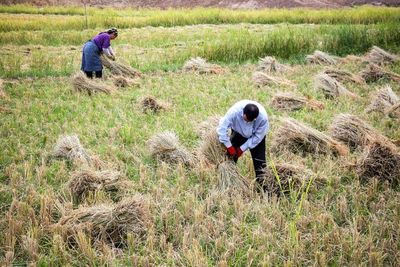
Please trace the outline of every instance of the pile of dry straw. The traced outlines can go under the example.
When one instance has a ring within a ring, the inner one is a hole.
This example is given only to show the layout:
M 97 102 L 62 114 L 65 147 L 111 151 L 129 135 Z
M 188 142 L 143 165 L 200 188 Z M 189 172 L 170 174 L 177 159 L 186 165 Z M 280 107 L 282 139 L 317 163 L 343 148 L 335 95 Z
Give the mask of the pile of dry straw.
M 63 135 L 59 137 L 53 150 L 53 156 L 57 158 L 63 158 L 69 160 L 73 162 L 84 163 L 90 165 L 91 158 L 88 152 L 83 148 L 77 135 Z
M 296 95 L 296 94 L 285 92 L 287 93 L 278 93 L 274 95 L 271 101 L 271 106 L 279 110 L 289 111 L 300 110 L 298 109 L 308 108 L 314 110 L 319 110 L 324 109 L 324 104 L 316 100 L 312 99 L 308 99 L 305 97 Z
M 163 110 L 167 110 L 169 105 L 163 102 L 157 100 L 155 97 L 151 96 L 145 96 L 147 97 L 143 97 L 140 101 L 140 104 L 143 111 L 145 113 L 151 112 L 156 113 Z
M 141 73 L 128 65 L 126 65 L 113 61 L 103 54 L 100 56 L 102 64 L 103 65 L 110 70 L 113 75 L 117 76 L 121 76 L 125 78 L 134 78 L 141 77 Z
M 310 64 L 327 65 L 336 65 L 338 62 L 339 57 L 332 56 L 324 52 L 317 50 L 311 55 L 307 55 L 305 61 Z
M 376 95 L 373 98 L 370 105 L 367 107 L 366 112 L 368 113 L 373 111 L 380 112 L 387 115 L 397 118 L 400 118 L 400 111 L 399 107 L 400 103 L 400 99 L 388 84 L 377 91 Z
M 382 79 L 395 81 L 400 82 L 400 75 L 397 74 L 389 71 L 387 71 L 377 65 L 373 63 L 369 63 L 366 67 L 365 69 L 360 72 L 360 76 L 368 83 L 376 82 L 377 81 Z
M 254 73 L 253 72 L 252 79 L 254 83 L 254 84 L 260 87 L 263 86 L 286 86 L 293 87 L 295 86 L 294 83 L 286 79 L 282 78 L 275 77 L 270 75 L 263 72 L 258 71 Z
M 281 64 L 273 57 L 267 56 L 263 58 L 262 57 L 259 61 L 259 64 L 257 69 L 262 72 L 270 73 L 276 72 L 280 73 L 288 71 L 292 69 L 290 67 L 283 64 Z
M 315 77 L 314 82 L 314 88 L 317 90 L 321 90 L 327 98 L 337 98 L 343 96 L 354 98 L 358 98 L 359 97 L 355 94 L 346 89 L 342 84 L 335 79 L 328 75 L 324 73 L 320 73 Z
M 215 64 L 211 64 L 209 63 L 204 59 L 200 57 L 195 57 L 197 58 L 193 58 L 189 59 L 185 64 L 184 63 L 183 70 L 187 72 L 193 71 L 196 72 L 200 74 L 223 74 L 225 71 L 222 67 Z
M 90 95 L 97 92 L 102 92 L 108 94 L 110 94 L 114 89 L 100 80 L 99 79 L 95 80 L 87 78 L 85 74 L 81 71 L 77 73 L 72 77 L 71 82 L 74 88 L 75 89 L 80 92 L 86 92 Z

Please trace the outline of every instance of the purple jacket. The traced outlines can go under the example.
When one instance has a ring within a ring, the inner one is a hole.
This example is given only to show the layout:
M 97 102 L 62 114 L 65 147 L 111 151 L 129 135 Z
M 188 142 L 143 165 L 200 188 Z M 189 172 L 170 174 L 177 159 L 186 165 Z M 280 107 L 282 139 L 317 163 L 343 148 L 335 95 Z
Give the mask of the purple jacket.
M 102 50 L 110 47 L 110 35 L 107 33 L 100 33 L 91 40 L 96 44 L 96 45 L 99 49 L 99 51 L 103 51 Z

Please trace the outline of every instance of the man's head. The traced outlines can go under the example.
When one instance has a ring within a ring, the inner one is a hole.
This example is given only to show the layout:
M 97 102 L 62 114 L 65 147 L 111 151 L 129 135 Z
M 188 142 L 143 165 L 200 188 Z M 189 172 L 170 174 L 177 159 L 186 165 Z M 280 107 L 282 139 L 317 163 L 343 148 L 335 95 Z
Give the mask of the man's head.
M 247 122 L 250 122 L 254 120 L 258 117 L 259 113 L 259 111 L 258 107 L 254 104 L 247 104 L 244 108 L 243 110 L 244 118 Z

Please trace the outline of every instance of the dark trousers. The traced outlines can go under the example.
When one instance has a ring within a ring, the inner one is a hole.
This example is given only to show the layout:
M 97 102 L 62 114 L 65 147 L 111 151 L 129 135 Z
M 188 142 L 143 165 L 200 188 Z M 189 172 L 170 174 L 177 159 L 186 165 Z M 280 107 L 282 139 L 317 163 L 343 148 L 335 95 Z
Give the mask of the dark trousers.
M 91 71 L 85 71 L 86 76 L 91 79 L 93 78 L 93 72 Z M 96 71 L 95 74 L 96 78 L 102 78 L 102 71 Z
M 266 151 L 265 136 L 260 143 L 257 146 L 250 150 L 251 155 L 256 176 L 256 179 L 258 183 L 262 184 L 264 179 L 264 175 L 265 171 L 264 170 L 266 167 Z M 231 142 L 233 146 L 233 147 L 238 148 L 245 143 L 248 139 L 244 137 L 238 133 L 234 131 L 232 131 L 231 138 Z M 238 161 L 236 157 L 235 162 Z

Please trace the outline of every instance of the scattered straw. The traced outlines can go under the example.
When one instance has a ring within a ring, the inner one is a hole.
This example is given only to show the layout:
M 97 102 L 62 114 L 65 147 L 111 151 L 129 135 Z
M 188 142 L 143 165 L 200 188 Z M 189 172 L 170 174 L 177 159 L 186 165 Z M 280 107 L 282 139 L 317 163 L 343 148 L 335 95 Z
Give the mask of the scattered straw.
M 135 85 L 137 85 L 137 83 L 131 79 L 130 78 L 126 78 L 122 76 L 116 76 L 114 77 L 113 78 L 113 82 L 116 87 L 122 88 L 129 87 Z
M 272 86 L 276 85 L 281 86 L 289 86 L 293 87 L 295 85 L 290 81 L 285 79 L 272 76 L 262 72 L 255 72 L 252 77 L 252 79 L 255 85 L 259 86 L 263 86 L 267 85 Z
M 194 162 L 193 155 L 191 154 L 184 148 L 179 144 L 179 138 L 175 133 L 170 131 L 165 131 L 167 132 L 159 133 L 154 135 L 148 140 L 147 145 L 151 155 L 157 159 L 170 163 L 176 164 L 177 163 L 182 163 L 186 165 L 193 165 Z
M 336 65 L 338 61 L 338 57 L 332 56 L 324 52 L 317 50 L 311 55 L 307 55 L 306 58 L 306 62 L 309 64 L 330 65 Z
M 275 131 L 271 148 L 273 152 L 281 153 L 287 150 L 291 151 L 295 153 L 305 154 L 309 153 L 317 155 L 318 154 L 330 154 L 343 156 L 348 154 L 348 149 L 343 145 L 334 140 L 329 136 L 299 122 L 291 118 L 283 119 L 282 125 Z
M 400 119 L 400 102 L 397 102 L 397 104 L 395 104 L 391 107 L 385 110 L 385 114 L 389 116 L 390 117 Z
M 393 80 L 394 81 L 400 82 L 400 75 L 399 75 L 395 73 L 386 71 L 382 68 L 375 64 L 371 63 L 367 65 L 366 69 L 360 72 L 360 76 L 368 83 L 375 82 L 381 79 Z
M 399 57 L 388 52 L 376 46 L 373 46 L 371 50 L 367 53 L 364 59 L 365 62 L 372 63 L 380 65 L 387 64 L 392 64 L 398 61 Z
M 211 131 L 217 128 L 218 127 L 221 116 L 217 115 L 215 116 L 211 116 L 209 117 L 204 121 L 200 123 L 196 124 L 196 131 L 198 135 L 202 138 L 203 138 Z
M 354 74 L 347 71 L 336 69 L 325 69 L 323 72 L 332 78 L 340 82 L 350 82 L 358 84 L 363 84 L 364 82 L 364 80 L 359 76 Z
M 235 163 L 231 160 L 226 160 L 218 165 L 218 169 L 219 177 L 217 186 L 217 190 L 221 192 L 225 192 L 238 193 L 242 195 L 249 195 L 251 192 L 251 182 L 244 177 L 240 174 Z
M 310 99 L 291 93 L 278 93 L 273 96 L 271 103 L 271 106 L 279 110 L 290 111 L 298 110 L 301 109 L 305 108 L 309 108 L 313 110 L 320 110 L 324 108 L 324 104 L 318 101 Z
M 367 181 L 374 177 L 382 181 L 389 181 L 393 186 L 397 186 L 400 181 L 400 154 L 392 145 L 388 145 L 383 142 L 374 142 L 368 146 L 361 158 L 358 160 L 356 169 L 357 173 L 362 181 Z
M 258 70 L 261 71 L 269 73 L 270 72 L 276 72 L 281 73 L 290 70 L 290 67 L 287 66 L 279 63 L 274 57 L 267 56 L 265 57 L 260 59 L 259 62 Z
M 102 54 L 100 58 L 103 65 L 110 70 L 113 75 L 127 77 L 134 78 L 141 77 L 141 73 L 133 68 L 131 66 L 122 64 L 115 61 L 113 61 L 103 54 Z
M 140 104 L 142 108 L 144 113 L 150 112 L 154 112 L 154 113 L 158 112 L 162 110 L 167 110 L 168 106 L 168 105 L 164 103 L 157 100 L 157 99 L 152 96 L 145 96 L 147 97 L 143 97 L 140 101 Z
M 205 59 L 198 57 L 194 58 L 192 58 L 185 63 L 183 67 L 183 70 L 188 72 L 193 71 L 194 71 L 200 74 L 221 74 L 225 72 L 225 71 L 222 67 L 215 64 L 211 64 L 206 61 Z
M 113 91 L 113 88 L 105 84 L 98 79 L 91 79 L 87 78 L 83 72 L 78 72 L 73 76 L 71 81 L 74 88 L 76 90 L 80 92 L 86 92 L 90 95 L 97 92 L 101 92 L 109 94 Z
M 314 82 L 314 88 L 317 90 L 321 90 L 327 98 L 336 98 L 341 96 L 345 96 L 354 98 L 358 98 L 359 97 L 355 94 L 346 89 L 343 85 L 333 78 L 324 73 L 320 73 L 315 77 Z
M 400 99 L 392 89 L 390 85 L 386 85 L 377 91 L 377 93 L 373 99 L 372 98 L 371 104 L 367 107 L 365 111 L 368 113 L 374 111 L 384 113 L 395 105 L 395 104 L 400 102 Z
M 207 134 L 204 134 L 200 145 L 200 154 L 208 161 L 213 164 L 217 165 L 227 160 L 226 151 L 226 149 L 224 145 L 219 141 L 218 135 L 216 131 L 216 128 L 210 130 Z
M 131 234 L 139 237 L 145 235 L 149 224 L 149 211 L 142 197 L 140 196 L 135 196 L 124 200 L 114 205 L 108 204 L 98 205 L 90 207 L 83 207 L 71 211 L 62 217 L 56 226 L 60 227 L 67 240 L 73 244 L 77 242 L 77 236 L 78 232 L 82 232 L 90 236 L 93 243 L 99 241 L 116 246 L 126 245 L 127 241 L 127 235 Z
M 387 140 L 387 138 L 378 132 L 378 131 L 355 115 L 347 114 L 338 114 L 334 119 L 331 125 L 329 130 L 330 134 L 334 139 L 342 142 L 346 144 L 351 148 L 356 148 L 360 146 L 364 146 L 369 144 L 377 140 Z
M 89 163 L 90 161 L 90 157 L 88 153 L 86 151 L 81 144 L 79 139 L 77 135 L 65 135 L 59 137 L 55 146 L 53 150 L 53 156 L 59 158 L 63 158 L 68 160 L 81 162 L 84 163 Z

